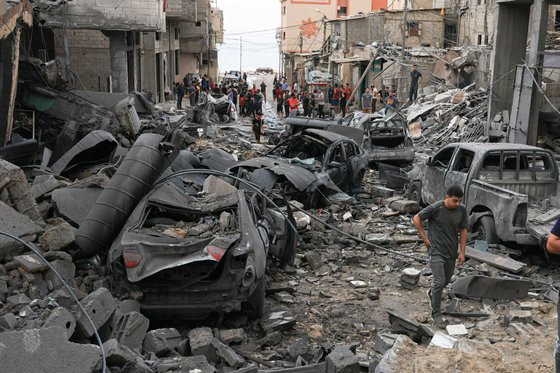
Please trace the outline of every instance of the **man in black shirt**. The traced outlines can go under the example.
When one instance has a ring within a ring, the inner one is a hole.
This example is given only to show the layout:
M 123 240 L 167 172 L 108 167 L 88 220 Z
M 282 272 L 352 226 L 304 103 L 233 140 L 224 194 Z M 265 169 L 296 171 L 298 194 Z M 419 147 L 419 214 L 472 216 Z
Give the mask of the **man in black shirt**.
M 410 77 L 411 79 L 410 84 L 409 97 L 409 101 L 413 101 L 417 98 L 418 88 L 422 80 L 422 74 L 417 70 L 417 66 L 418 65 L 414 64 L 410 73 Z
M 465 255 L 467 235 L 467 225 L 468 221 L 466 208 L 462 203 L 463 192 L 460 186 L 451 186 L 447 191 L 444 200 L 433 203 L 422 210 L 413 218 L 413 222 L 429 252 L 430 258 L 430 265 L 433 277 L 432 287 L 428 294 L 430 298 L 432 309 L 432 316 L 435 323 L 439 328 L 443 328 L 447 325 L 441 314 L 441 301 L 443 289 L 450 283 L 456 264 L 461 265 L 465 262 Z M 428 235 L 422 225 L 423 220 L 428 220 Z M 460 253 L 456 251 L 460 243 Z M 458 238 L 460 234 L 460 242 Z

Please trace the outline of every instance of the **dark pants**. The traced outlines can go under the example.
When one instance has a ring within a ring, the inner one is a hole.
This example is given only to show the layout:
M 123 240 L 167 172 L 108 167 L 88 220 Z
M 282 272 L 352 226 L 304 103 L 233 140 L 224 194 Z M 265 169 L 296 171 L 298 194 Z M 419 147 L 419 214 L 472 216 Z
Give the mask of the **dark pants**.
M 318 114 L 319 118 L 324 118 L 324 111 L 323 113 L 324 108 L 324 104 L 319 104 L 318 107 Z
M 289 103 L 286 102 L 284 105 L 285 115 L 285 117 L 288 117 L 290 113 L 290 110 Z
M 441 301 L 443 289 L 450 283 L 455 267 L 456 259 L 447 259 L 436 256 L 432 256 L 430 259 L 430 265 L 433 277 L 431 293 L 432 315 L 437 315 L 441 314 Z
M 253 124 L 253 132 L 255 136 L 255 138 L 258 143 L 260 142 L 261 134 L 261 125 L 259 124 Z
M 178 95 L 177 98 L 177 109 L 182 109 L 182 103 L 184 95 Z
M 417 99 L 418 87 L 416 86 L 411 86 L 409 92 L 409 100 L 412 101 Z

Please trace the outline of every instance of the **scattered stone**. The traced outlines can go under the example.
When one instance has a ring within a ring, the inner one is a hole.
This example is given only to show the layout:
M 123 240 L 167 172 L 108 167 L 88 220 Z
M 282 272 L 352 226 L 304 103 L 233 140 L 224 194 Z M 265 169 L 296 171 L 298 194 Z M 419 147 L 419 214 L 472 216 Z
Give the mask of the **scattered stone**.
M 40 238 L 39 242 L 45 251 L 58 251 L 66 248 L 74 243 L 75 239 L 74 232 L 71 226 L 67 223 L 62 223 L 50 229 L 46 230 Z
M 64 328 L 66 330 L 67 340 L 73 335 L 76 325 L 76 320 L 73 314 L 64 307 L 58 307 L 53 310 L 44 322 L 42 327 L 47 327 L 56 326 Z
M 7 298 L 7 304 L 10 304 L 16 306 L 29 304 L 31 301 L 26 294 L 22 293 L 20 293 L 11 296 Z
M 295 303 L 295 297 L 291 295 L 287 292 L 278 292 L 273 295 L 274 299 L 280 302 L 288 304 L 292 304 Z
M 407 268 L 402 271 L 402 273 L 400 279 L 400 283 L 403 288 L 411 290 L 415 289 L 418 287 L 418 283 L 420 278 L 421 271 L 418 270 L 414 268 Z
M 447 325 L 446 328 L 447 333 L 451 336 L 464 336 L 468 335 L 468 331 L 464 325 L 462 324 L 457 324 L 453 325 Z
M 521 310 L 529 310 L 538 309 L 539 307 L 539 302 L 532 301 L 534 302 L 521 302 L 520 305 Z
M 258 345 L 265 346 L 274 346 L 278 344 L 283 340 L 283 336 L 281 332 L 277 331 L 273 331 L 266 334 L 262 339 L 256 341 L 254 342 Z
M 376 245 L 383 245 L 391 242 L 391 238 L 386 234 L 382 233 L 370 233 L 365 236 L 366 241 Z
M 0 327 L 4 330 L 14 330 L 17 325 L 17 319 L 15 315 L 11 313 L 8 313 L 0 317 Z
M 81 332 L 87 337 L 91 337 L 95 333 L 95 329 L 98 329 L 107 322 L 115 310 L 118 302 L 106 288 L 101 288 L 86 296 L 81 302 L 88 315 L 93 322 L 93 327 L 89 322 L 86 315 L 80 311 L 77 312 L 76 317 L 77 324 Z
M 40 175 L 36 176 L 31 187 L 31 192 L 34 199 L 38 199 L 46 194 L 51 192 L 58 188 L 67 187 L 68 183 L 61 181 L 57 179 L 52 175 Z
M 227 365 L 234 368 L 238 368 L 242 366 L 245 362 L 235 351 L 215 338 L 212 338 L 212 346 L 214 347 L 215 351 L 219 357 L 225 361 Z
M 393 345 L 398 337 L 398 335 L 389 333 L 378 333 L 376 336 L 375 345 L 374 347 L 375 351 L 381 354 L 384 354 L 387 350 L 391 349 Z
M 531 311 L 525 310 L 510 310 L 509 317 L 509 321 L 512 322 L 519 322 L 527 324 L 532 322 L 533 320 L 532 316 Z
M 313 270 L 319 269 L 323 264 L 321 257 L 317 252 L 313 251 L 309 251 L 305 253 L 305 258 L 308 263 Z
M 70 287 L 76 288 L 77 286 L 75 278 L 75 266 L 73 262 L 68 260 L 63 260 L 57 259 L 50 262 L 50 263 L 63 279 Z M 52 283 L 53 289 L 57 289 L 63 286 L 62 282 L 60 280 L 53 270 L 50 269 L 44 273 L 44 277 L 45 281 L 49 281 Z
M 394 190 L 378 185 L 374 185 L 372 186 L 371 187 L 371 193 L 372 193 L 374 197 L 380 197 L 384 198 L 393 197 L 394 193 Z
M 189 332 L 189 341 L 192 355 L 204 355 L 209 361 L 213 362 L 217 361 L 216 350 L 212 343 L 214 338 L 212 331 L 209 327 L 202 327 L 194 329 Z
M 337 346 L 326 358 L 326 373 L 359 373 L 359 363 L 358 359 L 354 353 L 344 346 Z
M 245 330 L 241 328 L 231 329 L 219 330 L 218 335 L 220 340 L 227 345 L 233 344 L 242 343 L 246 341 L 247 337 Z
M 213 373 L 217 370 L 209 364 L 205 356 L 199 355 L 197 356 L 181 357 L 177 357 L 165 359 L 161 360 L 158 364 L 157 372 L 160 373 L 171 372 L 175 372 L 204 373 Z
M 367 287 L 367 282 L 358 280 L 352 280 L 354 281 L 349 281 L 352 286 L 357 289 L 359 288 L 363 288 Z
M 42 228 L 36 224 L 27 216 L 17 211 L 0 200 L 0 226 L 5 232 L 13 235 L 27 242 L 33 241 L 38 233 L 42 232 Z M 11 256 L 20 254 L 24 247 L 18 242 L 8 237 L 2 235 L 0 238 L 0 260 L 3 260 L 7 256 Z M 0 158 L 0 167 L 2 161 Z
M 321 338 L 323 334 L 323 329 L 322 325 L 316 324 L 314 324 L 310 326 L 310 330 L 308 333 L 308 335 L 310 338 L 317 339 Z
M 24 255 L 19 255 L 13 258 L 15 261 L 19 263 L 22 268 L 31 273 L 43 271 L 49 268 L 36 254 L 26 254 Z
M 436 331 L 430 343 L 430 346 L 435 346 L 446 349 L 450 349 L 454 348 L 455 344 L 458 343 L 456 339 L 452 337 L 447 335 L 440 331 Z
M 43 328 L 0 333 L 0 356 L 2 356 L 2 371 L 9 372 L 35 372 L 39 370 L 46 372 L 89 372 L 98 371 L 101 363 L 101 353 L 99 347 L 91 344 L 78 344 L 67 341 L 66 328 L 56 327 Z
M 296 211 L 292 213 L 296 223 L 296 227 L 299 231 L 304 230 L 305 230 L 310 223 L 311 223 L 311 219 L 308 215 L 303 212 L 299 211 Z
M 121 344 L 133 350 L 140 349 L 145 338 L 149 325 L 149 319 L 138 312 L 134 311 L 125 314 L 115 311 L 115 316 L 117 319 L 114 323 L 113 330 L 110 337 L 116 339 Z
M 153 352 L 157 357 L 162 357 L 181 343 L 181 336 L 178 331 L 174 328 L 163 328 L 149 331 L 146 335 L 143 345 L 145 351 L 149 352 Z
M 110 367 L 126 368 L 126 371 L 142 373 L 148 373 L 153 371 L 146 364 L 141 356 L 136 353 L 126 346 L 120 345 L 116 339 L 111 339 L 103 343 L 103 345 L 106 355 L 107 366 Z
M 292 328 L 296 323 L 296 319 L 293 317 L 288 315 L 286 311 L 275 312 L 271 313 L 268 319 L 262 319 L 261 323 L 264 330 L 267 331 L 272 330 L 277 331 L 286 330 Z
M 353 217 L 351 212 L 346 212 L 343 216 L 343 221 L 349 221 Z
M 298 357 L 302 357 L 305 361 L 311 361 L 314 357 L 314 350 L 308 340 L 301 338 L 299 338 L 292 343 L 288 346 L 287 351 L 292 360 L 296 360 Z

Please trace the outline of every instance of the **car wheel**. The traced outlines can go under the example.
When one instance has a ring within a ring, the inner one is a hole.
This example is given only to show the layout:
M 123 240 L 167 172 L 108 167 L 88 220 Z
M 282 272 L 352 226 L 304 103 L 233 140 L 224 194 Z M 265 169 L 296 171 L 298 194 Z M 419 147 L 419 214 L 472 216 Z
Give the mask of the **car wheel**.
M 477 239 L 485 241 L 489 244 L 497 244 L 499 241 L 496 230 L 494 218 L 491 216 L 482 216 L 475 225 L 473 230 L 477 233 Z
M 408 199 L 416 202 L 420 205 L 423 205 L 422 197 L 421 195 L 421 191 L 422 185 L 420 181 L 415 181 L 410 184 L 408 188 L 407 197 Z
M 243 305 L 243 309 L 245 313 L 249 318 L 253 319 L 257 319 L 261 318 L 264 314 L 265 296 L 265 275 L 259 281 L 256 288 Z

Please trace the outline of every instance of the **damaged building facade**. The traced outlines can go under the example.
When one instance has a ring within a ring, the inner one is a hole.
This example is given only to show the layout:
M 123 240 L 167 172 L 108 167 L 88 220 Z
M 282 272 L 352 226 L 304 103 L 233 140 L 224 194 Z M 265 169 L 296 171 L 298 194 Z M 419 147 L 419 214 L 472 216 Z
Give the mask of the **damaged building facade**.
M 69 58 L 72 69 L 79 79 L 73 84 L 75 89 L 104 92 L 125 93 L 136 91 L 151 92 L 157 102 L 161 102 L 172 90 L 175 82 L 181 81 L 187 73 L 201 76 L 206 74 L 217 80 L 217 60 L 216 45 L 222 41 L 223 25 L 223 15 L 218 8 L 212 7 L 209 0 L 151 0 L 123 4 L 118 1 L 101 3 L 82 1 L 45 9 L 38 24 L 41 29 L 36 31 L 38 36 L 44 35 L 46 42 L 39 57 L 49 60 L 56 57 Z M 207 68 L 208 54 L 215 57 L 210 59 L 211 70 Z M 206 35 L 219 35 L 212 38 Z

